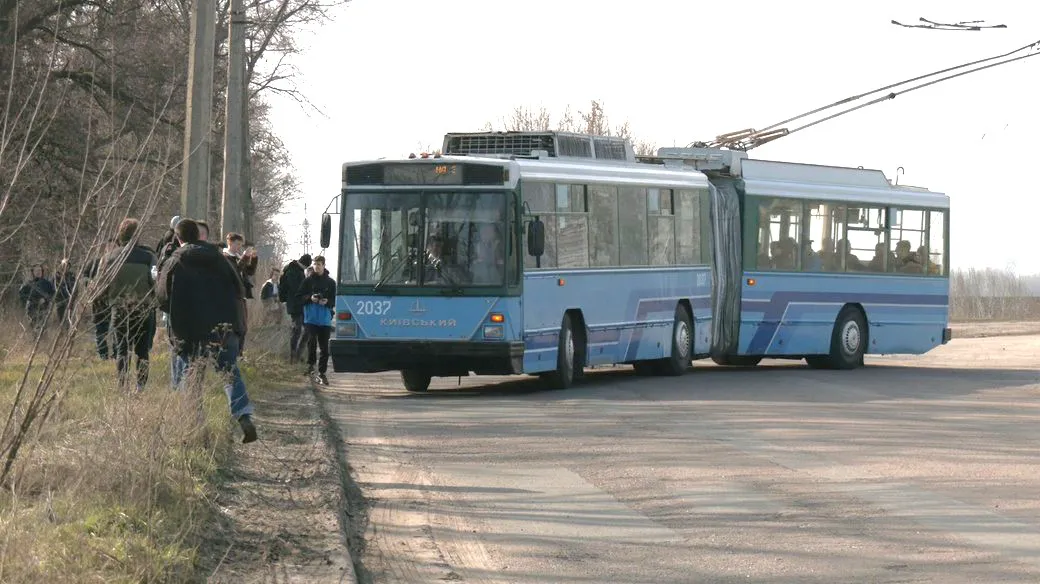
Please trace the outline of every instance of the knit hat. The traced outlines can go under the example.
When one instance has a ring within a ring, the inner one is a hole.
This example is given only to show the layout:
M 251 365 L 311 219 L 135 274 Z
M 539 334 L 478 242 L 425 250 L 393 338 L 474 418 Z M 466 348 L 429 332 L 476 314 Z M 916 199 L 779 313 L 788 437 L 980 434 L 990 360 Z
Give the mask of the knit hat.
M 312 258 L 310 254 L 304 254 L 300 257 L 299 262 L 303 267 L 309 267 L 312 262 Z
M 170 222 L 170 227 L 171 229 L 175 229 L 177 225 L 181 220 L 181 217 L 178 215 L 174 216 L 173 216 Z

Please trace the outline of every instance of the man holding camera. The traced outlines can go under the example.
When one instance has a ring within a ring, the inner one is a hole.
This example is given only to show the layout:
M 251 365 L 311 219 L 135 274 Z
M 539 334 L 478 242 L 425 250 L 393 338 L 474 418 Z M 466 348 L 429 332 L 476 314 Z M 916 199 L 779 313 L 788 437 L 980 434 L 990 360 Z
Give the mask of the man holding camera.
M 325 258 L 319 255 L 313 258 L 313 273 L 306 278 L 300 287 L 299 298 L 303 306 L 303 318 L 308 347 L 308 376 L 313 375 L 316 361 L 318 365 L 317 380 L 320 384 L 329 385 L 326 375 L 329 356 L 329 343 L 333 325 L 333 314 L 335 309 L 336 283 L 328 274 L 325 268 Z M 320 344 L 320 361 L 316 353 Z

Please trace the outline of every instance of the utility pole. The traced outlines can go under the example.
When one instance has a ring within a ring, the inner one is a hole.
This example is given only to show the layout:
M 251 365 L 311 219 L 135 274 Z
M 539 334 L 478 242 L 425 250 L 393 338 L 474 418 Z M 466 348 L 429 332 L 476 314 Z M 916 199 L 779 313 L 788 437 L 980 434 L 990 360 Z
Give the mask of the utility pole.
M 181 216 L 208 220 L 209 200 L 211 128 L 215 57 L 214 52 L 216 19 L 215 0 L 194 0 L 191 14 L 191 44 L 189 58 L 189 72 L 187 92 L 187 126 L 185 134 L 184 161 L 185 167 L 182 173 L 181 204 Z
M 221 214 L 221 227 L 222 235 L 232 232 L 243 232 L 246 197 L 243 191 L 243 179 L 245 143 L 244 127 L 245 39 L 244 31 L 245 23 L 243 0 L 231 0 L 229 7 L 229 43 L 228 76 L 226 99 L 223 187 Z
M 311 245 L 310 224 L 308 218 L 306 202 L 304 205 L 304 217 L 302 225 L 302 233 L 300 242 L 304 249 L 303 253 L 310 253 Z

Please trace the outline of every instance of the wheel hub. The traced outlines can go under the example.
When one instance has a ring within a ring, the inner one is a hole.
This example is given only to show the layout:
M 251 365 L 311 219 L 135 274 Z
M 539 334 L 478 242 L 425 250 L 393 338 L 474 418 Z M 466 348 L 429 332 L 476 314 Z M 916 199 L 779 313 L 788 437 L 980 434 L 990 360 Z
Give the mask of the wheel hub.
M 690 344 L 690 333 L 689 328 L 685 322 L 681 321 L 676 325 L 675 338 L 676 347 L 678 348 L 679 356 L 685 359 L 689 356 Z
M 845 353 L 849 355 L 855 354 L 859 349 L 861 341 L 861 332 L 857 322 L 853 320 L 846 323 L 843 328 L 841 336 L 842 342 L 842 348 Z

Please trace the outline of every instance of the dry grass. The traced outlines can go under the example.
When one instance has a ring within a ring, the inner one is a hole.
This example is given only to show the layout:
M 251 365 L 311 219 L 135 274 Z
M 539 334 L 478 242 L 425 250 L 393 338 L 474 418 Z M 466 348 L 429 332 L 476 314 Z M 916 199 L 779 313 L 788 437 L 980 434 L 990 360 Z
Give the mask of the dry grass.
M 132 395 L 117 389 L 114 361 L 99 361 L 93 353 L 92 335 L 83 333 L 56 382 L 67 391 L 18 455 L 9 483 L 0 494 L 0 582 L 178 582 L 199 580 L 197 557 L 202 534 L 218 521 L 212 497 L 219 485 L 221 468 L 235 449 L 257 446 L 233 446 L 241 436 L 229 413 L 222 386 L 216 375 L 208 375 L 203 401 L 170 389 L 169 348 L 162 333 L 158 334 L 152 356 L 150 381 L 144 394 Z M 279 359 L 271 359 L 267 345 L 274 349 L 283 331 L 254 327 L 247 342 L 247 362 L 241 367 L 252 396 L 296 374 Z M 0 412 L 7 412 L 14 400 L 13 389 L 26 373 L 25 338 L 6 334 L 0 352 Z M 39 364 L 29 368 L 30 379 L 44 368 Z M 3 325 L 4 330 L 18 330 L 9 318 Z

